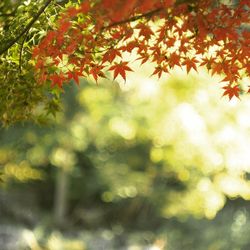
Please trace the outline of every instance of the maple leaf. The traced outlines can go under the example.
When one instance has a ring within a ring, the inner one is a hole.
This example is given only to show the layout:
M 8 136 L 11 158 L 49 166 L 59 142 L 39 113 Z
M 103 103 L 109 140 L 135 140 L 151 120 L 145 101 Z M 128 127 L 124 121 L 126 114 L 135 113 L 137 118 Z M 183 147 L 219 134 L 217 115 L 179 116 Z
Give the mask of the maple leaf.
M 39 47 L 34 47 L 32 50 L 32 58 L 34 58 L 40 55 L 41 54 L 40 49 Z
M 102 60 L 102 63 L 104 63 L 108 61 L 109 63 L 113 62 L 113 61 L 117 56 L 121 57 L 122 56 L 119 50 L 115 49 L 111 49 L 105 53 Z
M 97 66 L 93 66 L 90 71 L 91 76 L 92 75 L 96 82 L 97 82 L 98 78 L 101 77 L 105 78 L 105 76 L 103 72 L 102 73 L 102 69 L 105 67 L 101 65 L 95 65 Z
M 36 70 L 37 69 L 41 69 L 44 68 L 44 60 L 41 59 L 37 60 L 37 61 L 35 65 Z
M 151 76 L 156 75 L 158 75 L 158 78 L 160 78 L 163 72 L 168 73 L 169 72 L 166 65 L 162 66 L 158 65 L 160 66 L 155 67 L 155 69 Z
M 146 0 L 142 0 L 141 2 L 140 0 L 140 7 L 139 7 L 141 12 L 145 12 L 153 8 L 155 4 L 156 1 L 152 0 L 150 1 Z
M 86 0 L 82 2 L 80 6 L 80 10 L 82 13 L 86 13 L 90 10 L 91 6 L 90 8 L 90 4 L 89 0 Z
M 137 3 L 137 0 L 130 0 L 128 1 L 123 1 L 123 10 L 127 15 L 125 16 L 128 16 L 135 7 Z
M 71 26 L 71 22 L 68 20 L 63 20 L 63 19 L 59 21 L 60 26 L 57 33 L 63 36 L 63 35 L 67 30 L 68 32 L 68 30 Z
M 135 28 L 138 29 L 140 29 L 139 36 L 143 36 L 144 38 L 148 40 L 148 38 L 149 40 L 151 36 L 154 35 L 154 34 L 150 27 L 147 25 L 143 23 L 138 23 L 140 24 L 137 24 Z
M 181 64 L 186 65 L 187 73 L 189 73 L 189 71 L 193 68 L 196 72 L 197 70 L 196 64 L 199 63 L 197 62 L 199 61 L 194 58 L 186 58 L 183 62 L 183 63 Z
M 109 68 L 109 70 L 113 70 L 114 72 L 114 79 L 113 77 L 114 81 L 118 75 L 121 75 L 124 80 L 126 81 L 126 71 L 133 71 L 128 65 L 127 67 L 128 62 L 125 61 L 125 62 L 120 61 L 122 62 L 118 63 L 117 63 Z
M 240 89 L 238 85 L 236 85 L 232 87 L 230 83 L 229 85 L 223 87 L 224 91 L 225 90 L 222 96 L 224 96 L 228 95 L 230 101 L 234 96 L 240 99 L 239 97 Z
M 136 41 L 132 41 L 128 43 L 122 47 L 121 48 L 123 52 L 127 51 L 128 52 L 132 52 L 132 50 L 138 47 L 138 42 Z
M 67 74 L 68 78 L 71 79 L 73 79 L 79 86 L 79 79 L 80 81 L 79 77 L 84 75 L 80 72 L 78 71 L 69 71 Z
M 175 52 L 171 53 L 168 59 L 168 61 L 170 68 L 173 68 L 175 66 L 181 66 L 180 62 L 181 58 L 181 56 Z
M 79 12 L 79 10 L 73 7 L 70 7 L 67 11 L 68 16 L 71 17 L 75 17 Z
M 61 74 L 57 75 L 59 74 L 55 74 L 51 75 L 49 79 L 50 79 L 52 83 L 52 87 L 53 86 L 57 85 L 59 88 L 62 88 L 62 85 L 65 80 L 65 79 L 62 73 Z
M 207 70 L 210 70 L 212 66 L 215 62 L 215 58 L 209 57 L 211 58 L 208 57 L 204 57 L 206 58 L 202 58 L 202 62 L 198 65 L 201 66 L 206 66 Z
M 249 0 L 241 0 L 239 4 L 243 6 L 245 5 L 249 7 L 250 7 L 250 4 Z
M 212 65 L 211 71 L 212 69 L 211 73 L 212 75 L 216 74 L 220 74 L 220 73 L 224 72 L 224 65 L 221 64 L 223 63 L 217 62 L 215 64 L 215 61 Z
M 166 41 L 165 39 L 165 44 L 169 47 L 175 46 L 174 45 L 176 41 L 176 39 L 171 37 L 167 37 Z
M 162 3 L 165 8 L 170 6 L 174 4 L 175 1 L 173 0 L 162 0 Z
M 140 57 L 139 57 L 135 60 L 141 60 L 141 65 L 148 61 L 149 60 L 149 56 L 148 53 L 140 53 Z

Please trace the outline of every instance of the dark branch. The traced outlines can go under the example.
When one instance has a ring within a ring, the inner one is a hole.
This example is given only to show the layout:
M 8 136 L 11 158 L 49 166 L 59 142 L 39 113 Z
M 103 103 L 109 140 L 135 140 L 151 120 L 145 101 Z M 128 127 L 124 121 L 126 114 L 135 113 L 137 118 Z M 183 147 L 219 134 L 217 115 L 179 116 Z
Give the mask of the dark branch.
M 149 12 L 139 15 L 134 16 L 128 19 L 123 20 L 116 22 L 112 23 L 109 25 L 102 28 L 102 30 L 108 29 L 113 27 L 127 23 L 128 23 L 144 18 L 150 18 L 155 15 L 164 10 L 163 8 L 159 8 L 154 10 L 153 10 Z
M 150 18 L 155 15 L 164 10 L 164 8 L 158 8 L 156 9 L 151 11 L 143 14 L 134 16 L 128 19 L 127 19 L 112 23 L 109 25 L 102 28 L 102 30 L 108 29 L 113 27 L 116 26 L 121 25 L 123 24 L 132 22 L 143 18 Z M 189 4 L 196 3 L 197 0 L 177 0 L 174 5 L 176 6 L 180 4 L 185 3 Z
M 11 41 L 4 47 L 0 50 L 0 55 L 1 55 L 14 45 L 25 33 L 29 31 L 33 24 L 37 21 L 40 16 L 45 10 L 48 6 L 53 0 L 47 0 L 43 6 L 41 7 L 37 13 L 27 25 L 20 34 Z

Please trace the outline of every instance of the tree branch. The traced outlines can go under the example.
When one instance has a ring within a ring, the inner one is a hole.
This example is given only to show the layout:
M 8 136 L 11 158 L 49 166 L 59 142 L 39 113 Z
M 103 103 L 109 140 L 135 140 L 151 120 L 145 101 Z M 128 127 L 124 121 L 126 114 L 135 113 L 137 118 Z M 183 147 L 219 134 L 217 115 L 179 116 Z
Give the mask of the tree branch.
M 45 10 L 53 0 L 47 0 L 43 6 L 41 7 L 37 13 L 27 25 L 20 34 L 11 41 L 4 47 L 1 49 L 0 50 L 0 55 L 1 55 L 14 45 L 25 33 L 29 31 L 29 30 L 32 26 L 38 19 L 40 16 Z
M 134 16 L 130 18 L 116 22 L 109 24 L 111 25 L 105 26 L 101 29 L 103 30 L 108 29 L 113 27 L 119 25 L 132 22 L 140 19 L 146 17 L 144 18 L 149 18 L 153 16 L 163 10 L 164 10 L 163 8 L 160 8 L 156 9 L 146 13 L 140 15 Z
M 158 8 L 156 9 L 151 11 L 140 15 L 134 16 L 130 18 L 116 22 L 112 23 L 109 25 L 102 28 L 102 30 L 108 29 L 113 27 L 119 25 L 132 22 L 140 19 L 146 17 L 144 18 L 149 18 L 155 15 L 164 10 L 164 8 Z M 176 0 L 174 6 L 176 6 L 180 4 L 185 3 L 190 4 L 195 3 L 198 1 L 196 0 Z

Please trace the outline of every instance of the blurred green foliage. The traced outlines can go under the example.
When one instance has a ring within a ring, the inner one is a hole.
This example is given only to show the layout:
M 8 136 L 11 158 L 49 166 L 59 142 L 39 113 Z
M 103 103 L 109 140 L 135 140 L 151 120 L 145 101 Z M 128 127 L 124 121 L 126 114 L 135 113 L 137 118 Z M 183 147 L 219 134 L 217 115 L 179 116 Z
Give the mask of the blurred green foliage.
M 215 90 L 205 74 L 198 76 L 192 75 L 185 77 L 181 72 L 165 81 L 159 82 L 154 79 L 145 78 L 143 70 L 136 78 L 128 78 L 126 85 L 104 80 L 99 86 L 83 81 L 80 88 L 68 84 L 64 98 L 64 111 L 57 116 L 57 122 L 48 126 L 16 126 L 2 131 L 1 135 L 0 162 L 3 182 L 2 189 L 6 192 L 30 192 L 34 194 L 41 210 L 52 218 L 51 212 L 56 194 L 55 190 L 57 171 L 64 171 L 69 178 L 66 219 L 64 228 L 75 228 L 96 229 L 104 227 L 111 228 L 107 237 L 122 237 L 124 230 L 140 230 L 141 234 L 132 233 L 132 241 L 144 244 L 162 245 L 162 249 L 211 249 L 238 249 L 247 250 L 250 243 L 245 234 L 249 235 L 249 213 L 243 200 L 250 200 L 249 171 L 250 124 L 247 115 L 250 104 L 248 100 L 229 103 L 215 96 Z M 40 229 L 54 226 L 44 218 L 39 223 L 43 223 Z M 29 237 L 38 237 L 39 242 L 44 238 L 35 232 Z M 48 246 L 52 235 L 47 234 L 47 249 L 55 249 Z M 68 241 L 58 234 L 56 239 L 61 242 Z M 217 213 L 224 207 L 224 212 Z M 74 249 L 85 249 L 83 246 Z M 232 241 L 227 239 L 232 235 Z

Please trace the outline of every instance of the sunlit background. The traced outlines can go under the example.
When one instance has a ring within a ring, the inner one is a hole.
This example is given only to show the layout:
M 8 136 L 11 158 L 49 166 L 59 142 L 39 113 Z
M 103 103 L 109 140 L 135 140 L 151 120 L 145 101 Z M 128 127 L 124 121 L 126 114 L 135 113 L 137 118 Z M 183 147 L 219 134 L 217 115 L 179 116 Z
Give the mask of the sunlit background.
M 135 61 L 136 72 L 128 75 L 126 83 L 121 78 L 114 82 L 111 75 L 96 85 L 91 79 L 83 80 L 80 87 L 70 84 L 65 88 L 63 111 L 57 115 L 56 121 L 52 121 L 47 125 L 39 125 L 30 124 L 20 125 L 1 131 L 0 159 L 1 169 L 0 208 L 0 250 L 144 250 L 250 250 L 250 244 L 250 184 L 249 180 L 250 164 L 250 98 L 246 96 L 230 101 L 223 97 L 219 77 L 212 77 L 201 70 L 198 74 L 192 70 L 188 76 L 183 69 L 175 69 L 171 74 L 159 79 L 152 77 L 152 66 L 148 65 L 140 67 Z

